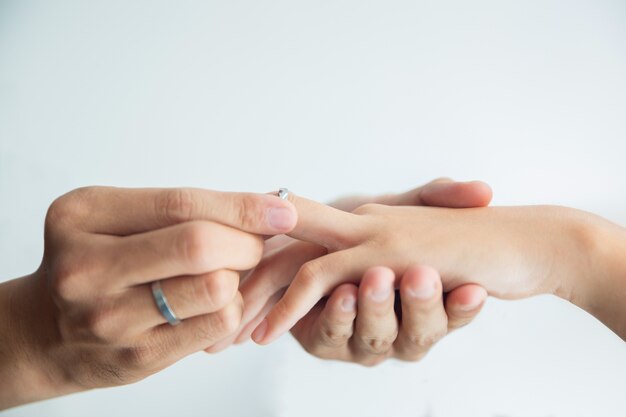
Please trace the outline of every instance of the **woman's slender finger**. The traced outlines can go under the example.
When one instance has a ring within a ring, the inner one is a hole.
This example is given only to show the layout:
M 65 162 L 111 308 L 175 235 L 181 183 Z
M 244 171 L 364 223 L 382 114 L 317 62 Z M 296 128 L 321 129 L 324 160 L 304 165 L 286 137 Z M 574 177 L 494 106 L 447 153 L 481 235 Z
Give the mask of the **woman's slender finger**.
M 213 222 L 193 221 L 145 233 L 115 239 L 99 255 L 103 265 L 108 265 L 108 269 L 101 274 L 110 277 L 110 284 L 115 288 L 122 288 L 173 276 L 202 274 L 222 269 L 244 270 L 256 265 L 262 256 L 263 242 L 261 237 Z
M 343 284 L 336 288 L 331 295 L 320 307 L 320 311 L 312 310 L 292 328 L 292 333 L 308 352 L 318 357 L 327 359 L 346 360 L 349 354 L 349 343 L 354 331 L 354 322 L 357 312 L 357 306 L 358 288 L 353 284 Z
M 443 304 L 441 279 L 437 271 L 430 267 L 422 266 L 414 266 L 407 269 L 402 278 L 400 285 L 400 294 L 402 310 L 402 321 L 399 334 L 394 346 L 395 355 L 398 359 L 413 361 L 418 360 L 426 354 L 433 344 L 443 337 L 447 331 L 447 316 Z
M 242 284 L 240 290 L 243 296 L 245 309 L 243 319 L 244 325 L 254 317 L 257 316 L 269 298 L 273 297 L 277 292 L 281 291 L 290 284 L 303 264 L 311 260 L 324 255 L 327 251 L 324 247 L 306 242 L 293 242 L 281 250 L 266 257 L 260 262 Z
M 478 314 L 481 310 L 487 297 L 487 291 L 481 286 L 474 284 L 466 284 L 452 290 L 447 296 L 445 302 L 445 308 L 448 318 L 448 330 L 451 331 L 464 326 L 471 322 Z
M 292 204 L 273 195 L 265 194 L 224 192 L 192 188 L 142 188 L 138 189 L 107 187 L 86 187 L 67 194 L 57 200 L 54 210 L 61 217 L 64 210 L 71 208 L 82 229 L 94 233 L 102 233 L 122 236 L 139 233 L 193 220 L 213 221 L 252 233 L 272 235 L 287 232 L 295 226 L 298 214 Z
M 331 250 L 343 249 L 348 242 L 356 241 L 361 235 L 363 220 L 360 216 L 337 209 L 330 206 L 289 193 L 288 200 L 293 203 L 298 212 L 298 221 L 296 225 L 288 235 L 296 239 L 313 243 L 323 246 Z
M 360 257 L 354 248 L 326 255 L 308 262 L 301 267 L 283 297 L 273 308 L 267 316 L 253 332 L 252 337 L 255 342 L 261 344 L 268 344 L 290 329 L 315 306 L 320 299 L 330 293 L 332 289 L 343 283 L 359 280 L 369 265 L 354 261 Z
M 366 271 L 359 285 L 358 296 L 358 313 L 356 320 L 354 336 L 351 341 L 352 352 L 360 363 L 372 365 L 387 357 L 398 334 L 398 323 L 394 309 L 395 291 L 394 293 L 395 272 L 386 267 L 373 267 Z
M 278 292 L 269 298 L 266 303 L 255 317 L 251 320 L 247 322 L 242 321 L 242 329 L 240 333 L 236 338 L 234 343 L 239 344 L 244 342 L 250 340 L 251 336 L 253 332 L 259 324 L 263 321 L 265 317 L 273 307 L 280 299 L 285 293 L 285 289 L 283 289 Z M 244 318 L 245 316 L 245 310 L 244 312 Z

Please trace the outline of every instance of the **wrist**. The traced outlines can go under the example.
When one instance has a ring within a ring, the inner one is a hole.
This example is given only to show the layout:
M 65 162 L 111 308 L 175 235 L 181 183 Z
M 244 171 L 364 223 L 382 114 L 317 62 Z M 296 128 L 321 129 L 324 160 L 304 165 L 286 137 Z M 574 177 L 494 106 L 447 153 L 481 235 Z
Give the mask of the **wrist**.
M 58 356 L 60 346 L 54 319 L 53 301 L 46 298 L 45 285 L 36 273 L 31 275 L 0 284 L 0 334 L 3 340 L 0 350 L 0 409 L 6 408 L 54 397 L 77 391 L 58 362 L 53 359 Z
M 570 237 L 577 247 L 577 251 L 570 254 L 563 254 L 568 258 L 564 264 L 575 266 L 567 271 L 571 277 L 566 285 L 562 286 L 555 294 L 571 302 L 594 316 L 626 340 L 626 323 L 622 322 L 626 314 L 626 230 L 620 226 L 592 214 L 573 210 L 574 214 L 570 217 L 569 224 Z

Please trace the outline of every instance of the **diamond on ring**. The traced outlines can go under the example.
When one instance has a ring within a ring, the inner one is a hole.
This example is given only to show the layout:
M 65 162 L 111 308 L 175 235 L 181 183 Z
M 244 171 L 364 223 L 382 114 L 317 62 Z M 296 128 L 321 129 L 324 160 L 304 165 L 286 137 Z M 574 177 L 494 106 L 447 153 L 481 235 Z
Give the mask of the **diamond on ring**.
M 278 197 L 284 200 L 287 200 L 289 195 L 289 190 L 286 188 L 280 188 L 278 192 Z

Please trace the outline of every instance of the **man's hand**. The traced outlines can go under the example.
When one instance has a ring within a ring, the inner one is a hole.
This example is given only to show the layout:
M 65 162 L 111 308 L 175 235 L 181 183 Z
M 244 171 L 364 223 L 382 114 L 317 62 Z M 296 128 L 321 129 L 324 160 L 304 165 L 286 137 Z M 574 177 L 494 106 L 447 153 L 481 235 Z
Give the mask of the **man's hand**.
M 0 333 L 3 339 L 0 351 L 0 409 L 19 404 L 91 388 L 125 384 L 139 380 L 175 362 L 185 356 L 210 346 L 234 332 L 239 326 L 243 310 L 242 299 L 238 290 L 239 272 L 254 267 L 262 257 L 263 236 L 288 232 L 296 225 L 297 213 L 291 203 L 269 195 L 219 192 L 195 189 L 127 189 L 92 187 L 73 191 L 54 202 L 49 209 L 45 227 L 45 249 L 42 264 L 35 274 L 0 285 Z M 161 279 L 163 290 L 172 309 L 183 322 L 171 327 L 157 308 L 151 290 L 151 283 Z

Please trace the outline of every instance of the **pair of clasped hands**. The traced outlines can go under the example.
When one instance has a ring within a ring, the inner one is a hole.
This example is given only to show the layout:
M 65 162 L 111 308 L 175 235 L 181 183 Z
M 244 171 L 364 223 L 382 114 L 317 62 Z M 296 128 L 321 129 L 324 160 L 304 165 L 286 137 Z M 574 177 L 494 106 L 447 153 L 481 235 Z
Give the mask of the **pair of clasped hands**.
M 50 207 L 45 224 L 45 248 L 42 264 L 34 274 L 0 284 L 0 335 L 8 342 L 0 348 L 0 381 L 13 381 L 0 388 L 0 408 L 98 387 L 126 384 L 140 380 L 197 351 L 215 352 L 251 338 L 259 344 L 268 344 L 289 330 L 307 351 L 318 357 L 374 365 L 390 357 L 412 361 L 421 359 L 433 344 L 449 332 L 470 322 L 478 313 L 488 295 L 510 300 L 548 293 L 568 299 L 593 314 L 622 337 L 626 337 L 624 319 L 624 260 L 624 229 L 594 215 L 569 208 L 549 206 L 489 207 L 492 189 L 480 181 L 462 183 L 441 179 L 405 193 L 370 198 L 354 197 L 327 206 L 291 193 L 284 200 L 273 194 L 229 193 L 197 189 L 131 189 L 92 187 L 75 190 L 57 199 Z M 156 304 L 150 286 L 158 280 L 171 308 L 183 322 L 170 326 Z M 609 251 L 598 242 L 611 242 Z

